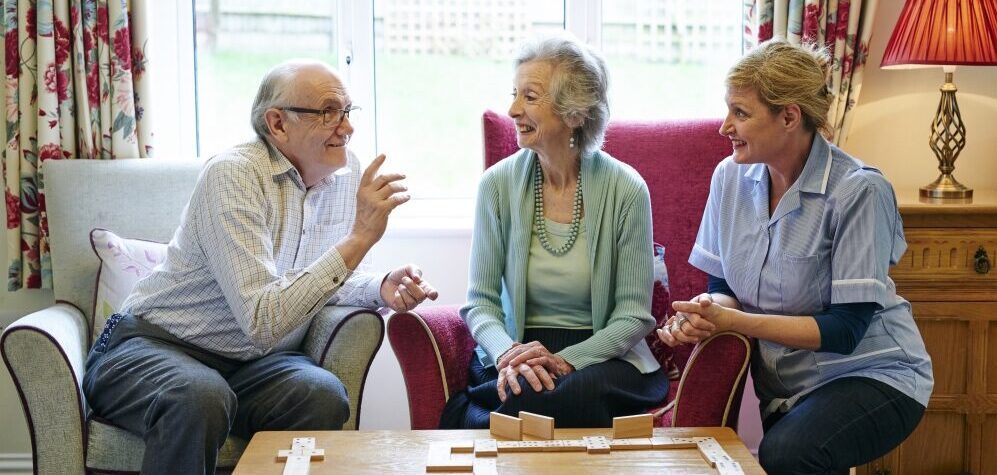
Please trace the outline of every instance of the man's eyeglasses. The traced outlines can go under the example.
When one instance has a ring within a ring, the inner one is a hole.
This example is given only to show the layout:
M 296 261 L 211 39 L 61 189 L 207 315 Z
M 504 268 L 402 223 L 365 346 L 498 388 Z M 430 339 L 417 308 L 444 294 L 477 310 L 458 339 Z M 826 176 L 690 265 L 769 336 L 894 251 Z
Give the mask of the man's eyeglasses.
M 316 109 L 297 107 L 280 107 L 279 110 L 301 113 L 321 115 L 322 125 L 327 127 L 332 126 L 337 127 L 342 124 L 343 120 L 348 117 L 352 111 L 359 110 L 362 108 L 351 105 L 344 109 L 331 108 L 321 109 Z

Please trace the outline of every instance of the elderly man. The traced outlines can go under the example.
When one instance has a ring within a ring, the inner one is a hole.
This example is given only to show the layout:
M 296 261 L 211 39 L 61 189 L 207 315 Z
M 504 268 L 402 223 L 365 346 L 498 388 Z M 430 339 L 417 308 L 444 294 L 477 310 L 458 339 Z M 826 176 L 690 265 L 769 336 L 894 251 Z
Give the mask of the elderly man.
M 409 199 L 400 174 L 377 174 L 385 158 L 382 154 L 361 174 L 358 159 L 345 148 L 353 131 L 349 116 L 353 108 L 348 92 L 337 74 L 326 64 L 299 60 L 276 65 L 262 80 L 252 111 L 252 124 L 258 138 L 208 160 L 168 250 L 167 261 L 137 285 L 119 313 L 110 318 L 88 358 L 83 388 L 94 413 L 144 438 L 146 446 L 141 473 L 214 473 L 218 451 L 230 432 L 245 438 L 260 430 L 337 430 L 350 417 L 347 393 L 340 380 L 297 351 L 315 313 L 325 305 L 387 306 L 401 312 L 437 295 L 415 266 L 406 266 L 384 275 L 354 272 L 373 245 L 382 237 L 391 210 Z

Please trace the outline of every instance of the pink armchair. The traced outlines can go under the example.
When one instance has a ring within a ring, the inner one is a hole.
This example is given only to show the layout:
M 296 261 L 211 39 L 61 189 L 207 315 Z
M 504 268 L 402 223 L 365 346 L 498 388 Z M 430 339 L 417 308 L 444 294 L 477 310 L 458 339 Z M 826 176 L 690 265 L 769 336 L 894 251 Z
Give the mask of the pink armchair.
M 714 120 L 681 120 L 656 122 L 612 122 L 608 128 L 604 149 L 614 157 L 631 165 L 643 176 L 650 190 L 655 242 L 664 244 L 672 297 L 685 299 L 704 292 L 707 276 L 686 262 L 697 233 L 715 165 L 730 153 L 729 141 L 717 134 L 721 122 Z M 475 344 L 456 307 L 430 307 L 393 315 L 386 325 L 389 341 L 399 361 L 407 389 L 412 429 L 436 429 L 444 406 L 450 396 L 467 386 L 467 373 Z M 750 340 L 739 334 L 721 333 L 693 347 L 686 346 L 675 348 L 673 359 L 681 374 L 680 380 L 673 381 L 667 399 L 653 411 L 656 426 L 726 426 L 735 428 L 751 349 Z M 507 117 L 487 110 L 483 116 L 485 166 L 490 166 L 518 150 L 513 121 Z

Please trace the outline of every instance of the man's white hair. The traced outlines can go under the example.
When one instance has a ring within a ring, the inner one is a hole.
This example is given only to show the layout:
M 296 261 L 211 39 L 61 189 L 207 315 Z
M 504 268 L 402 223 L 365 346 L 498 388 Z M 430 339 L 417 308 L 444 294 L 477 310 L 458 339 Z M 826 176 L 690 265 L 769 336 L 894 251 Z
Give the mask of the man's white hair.
M 303 69 L 317 67 L 326 69 L 335 74 L 335 70 L 325 62 L 304 58 L 298 58 L 285 61 L 271 68 L 262 79 L 251 110 L 251 125 L 256 134 L 261 138 L 265 138 L 271 134 L 265 116 L 267 109 L 292 106 L 289 102 L 293 91 L 292 83 L 297 73 Z

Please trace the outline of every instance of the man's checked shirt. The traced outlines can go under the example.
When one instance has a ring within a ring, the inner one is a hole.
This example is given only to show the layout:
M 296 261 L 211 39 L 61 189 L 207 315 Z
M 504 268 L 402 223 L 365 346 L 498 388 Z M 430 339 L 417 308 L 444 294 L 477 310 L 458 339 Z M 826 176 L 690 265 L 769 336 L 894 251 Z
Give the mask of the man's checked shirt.
M 356 194 L 361 173 L 358 159 L 350 152 L 345 173 L 333 174 L 307 190 L 298 172 L 282 153 L 258 139 L 227 151 L 209 160 L 201 173 L 179 227 L 169 245 L 166 262 L 137 284 L 121 309 L 158 326 L 186 342 L 233 359 L 250 360 L 271 352 L 299 348 L 313 315 L 326 304 L 379 307 L 384 305 L 379 293 L 383 275 L 348 270 L 334 245 L 349 232 L 356 213 Z

